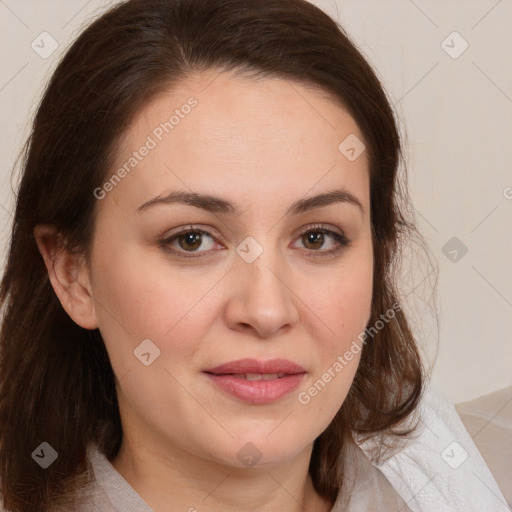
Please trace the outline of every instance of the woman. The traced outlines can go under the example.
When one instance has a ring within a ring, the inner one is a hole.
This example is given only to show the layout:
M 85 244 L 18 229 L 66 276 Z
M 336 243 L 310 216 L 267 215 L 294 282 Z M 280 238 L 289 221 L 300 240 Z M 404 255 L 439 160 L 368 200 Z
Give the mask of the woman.
M 400 240 L 416 232 L 403 207 L 397 173 L 401 145 L 391 107 L 373 71 L 341 29 L 326 14 L 304 0 L 130 0 L 105 13 L 79 36 L 55 71 L 39 107 L 27 148 L 1 296 L 5 311 L 1 335 L 0 390 L 1 489 L 5 510 L 154 510 L 160 512 L 182 510 L 433 510 L 432 505 L 464 510 L 499 510 L 500 491 L 452 407 L 426 388 L 427 379 L 394 282 Z M 490 491 L 458 492 L 470 473 L 478 476 Z

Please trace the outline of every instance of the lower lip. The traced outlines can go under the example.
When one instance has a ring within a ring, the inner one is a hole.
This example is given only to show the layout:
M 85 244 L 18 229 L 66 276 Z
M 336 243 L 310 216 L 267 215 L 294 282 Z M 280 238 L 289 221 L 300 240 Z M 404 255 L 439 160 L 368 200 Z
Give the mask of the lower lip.
M 235 377 L 232 375 L 220 375 L 205 373 L 209 378 L 222 389 L 233 396 L 240 399 L 253 404 L 262 404 L 274 402 L 285 396 L 295 389 L 300 383 L 306 373 L 288 375 L 283 377 L 270 380 L 259 380 L 253 381 Z

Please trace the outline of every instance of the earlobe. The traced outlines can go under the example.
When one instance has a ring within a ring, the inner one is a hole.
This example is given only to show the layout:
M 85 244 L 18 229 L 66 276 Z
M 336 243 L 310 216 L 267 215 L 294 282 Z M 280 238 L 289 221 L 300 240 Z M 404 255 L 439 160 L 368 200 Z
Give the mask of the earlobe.
M 98 327 L 90 282 L 89 273 L 83 255 L 70 252 L 65 246 L 62 235 L 58 233 L 54 226 L 39 225 L 34 228 L 34 235 L 37 245 L 45 263 L 52 286 L 62 306 L 74 322 L 86 329 L 94 329 Z

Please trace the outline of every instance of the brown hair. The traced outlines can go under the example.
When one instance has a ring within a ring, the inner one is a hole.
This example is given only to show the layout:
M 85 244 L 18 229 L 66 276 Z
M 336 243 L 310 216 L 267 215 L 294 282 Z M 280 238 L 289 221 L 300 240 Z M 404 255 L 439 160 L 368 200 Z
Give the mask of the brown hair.
M 190 72 L 212 69 L 289 79 L 328 93 L 347 109 L 361 129 L 369 156 L 374 275 L 372 313 L 368 326 L 373 324 L 400 299 L 394 284 L 401 242 L 417 233 L 412 221 L 406 219 L 406 188 L 398 183 L 398 169 L 402 158 L 400 138 L 390 104 L 375 73 L 338 24 L 318 8 L 304 0 L 129 0 L 110 9 L 85 29 L 64 56 L 50 80 L 36 114 L 32 132 L 23 151 L 23 172 L 18 194 L 8 261 L 1 285 L 0 302 L 4 312 L 0 343 L 0 488 L 7 511 L 53 511 L 76 491 L 76 484 L 87 469 L 86 448 L 93 441 L 110 460 L 118 453 L 122 437 L 114 376 L 100 332 L 82 329 L 69 318 L 55 295 L 32 231 L 37 224 L 55 225 L 69 249 L 87 254 L 94 232 L 96 200 L 92 192 L 103 183 L 114 160 L 116 144 L 136 114 L 156 94 L 185 80 Z M 345 478 L 342 453 L 355 434 L 369 435 L 396 431 L 415 409 L 422 394 L 425 373 L 412 332 L 402 309 L 365 343 L 357 373 L 347 398 L 328 428 L 316 439 L 309 468 L 316 491 L 333 502 Z M 43 440 L 56 449 L 60 456 L 48 469 L 41 469 L 30 455 Z

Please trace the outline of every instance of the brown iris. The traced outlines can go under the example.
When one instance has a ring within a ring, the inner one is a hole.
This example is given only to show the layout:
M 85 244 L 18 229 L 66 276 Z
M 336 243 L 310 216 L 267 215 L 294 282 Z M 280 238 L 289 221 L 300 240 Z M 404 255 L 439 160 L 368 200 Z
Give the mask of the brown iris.
M 201 244 L 202 240 L 201 233 L 197 232 L 189 232 L 178 237 L 178 242 L 181 248 L 185 250 L 193 250 L 198 248 Z
M 320 232 L 310 231 L 302 236 L 302 240 L 305 246 L 309 248 L 316 249 L 321 248 L 324 242 L 324 234 Z

